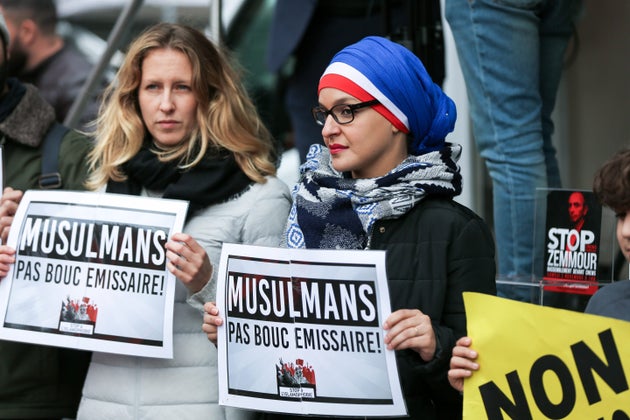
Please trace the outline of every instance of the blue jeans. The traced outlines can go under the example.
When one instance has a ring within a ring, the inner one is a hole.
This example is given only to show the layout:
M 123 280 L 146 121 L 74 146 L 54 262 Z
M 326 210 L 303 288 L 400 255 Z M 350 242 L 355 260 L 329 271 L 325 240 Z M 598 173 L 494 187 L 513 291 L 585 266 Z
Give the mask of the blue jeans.
M 497 246 L 498 279 L 531 282 L 534 270 L 534 220 L 536 187 L 561 187 L 560 175 L 555 150 L 551 140 L 553 125 L 551 118 L 564 62 L 564 54 L 573 31 L 573 22 L 580 5 L 579 0 L 445 0 L 445 16 L 452 30 L 468 93 L 474 136 L 479 152 L 484 159 L 493 183 L 494 227 Z M 529 301 L 531 296 L 521 288 L 498 287 L 499 295 Z

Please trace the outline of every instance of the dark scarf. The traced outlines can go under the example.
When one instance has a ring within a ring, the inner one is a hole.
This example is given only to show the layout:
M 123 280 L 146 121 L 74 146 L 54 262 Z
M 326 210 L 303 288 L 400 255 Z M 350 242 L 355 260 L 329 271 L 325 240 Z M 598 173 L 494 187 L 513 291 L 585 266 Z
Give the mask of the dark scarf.
M 9 78 L 7 82 L 9 89 L 5 96 L 0 99 L 0 122 L 4 121 L 14 110 L 20 102 L 24 96 L 26 92 L 26 88 L 23 84 L 18 82 L 17 79 Z M 2 85 L 0 89 L 3 87 Z
M 393 170 L 382 177 L 369 179 L 354 179 L 344 176 L 332 167 L 329 150 L 319 145 L 312 145 L 307 161 L 301 168 L 302 178 L 293 191 L 293 207 L 290 212 L 285 235 L 285 243 L 290 248 L 337 249 L 363 249 L 369 246 L 369 241 L 374 223 L 378 220 L 399 218 L 410 210 L 428 195 L 435 196 L 452 197 L 461 193 L 461 176 L 457 162 L 461 152 L 461 145 L 446 143 L 441 150 L 416 156 L 412 154 Z
M 198 211 L 211 205 L 224 202 L 245 191 L 252 182 L 238 165 L 232 153 L 224 150 L 220 152 L 208 155 L 194 167 L 184 170 L 178 168 L 175 162 L 160 162 L 156 154 L 150 150 L 149 146 L 145 145 L 132 159 L 123 165 L 123 170 L 129 179 L 123 182 L 108 181 L 106 192 L 135 195 L 139 195 L 143 188 L 152 191 L 162 191 L 162 198 L 179 199 L 189 201 L 187 220 Z

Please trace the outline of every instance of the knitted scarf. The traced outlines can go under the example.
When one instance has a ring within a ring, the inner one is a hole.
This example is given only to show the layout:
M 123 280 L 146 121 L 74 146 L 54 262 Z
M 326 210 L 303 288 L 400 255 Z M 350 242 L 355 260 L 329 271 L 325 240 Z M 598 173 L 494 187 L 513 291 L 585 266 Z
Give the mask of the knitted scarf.
M 312 145 L 306 162 L 301 168 L 301 180 L 293 189 L 293 204 L 289 217 L 285 234 L 285 242 L 289 248 L 346 249 L 363 249 L 368 247 L 374 223 L 378 220 L 399 218 L 410 210 L 428 195 L 435 196 L 453 197 L 461 193 L 461 175 L 457 164 L 461 151 L 461 145 L 446 143 L 442 149 L 417 156 L 411 154 L 398 166 L 383 177 L 368 179 L 352 179 L 336 171 L 332 166 L 329 150 L 319 145 Z
M 176 162 L 160 162 L 156 154 L 150 150 L 149 146 L 145 145 L 136 156 L 123 165 L 123 171 L 128 177 L 126 181 L 120 182 L 109 181 L 106 192 L 135 195 L 139 195 L 143 187 L 151 191 L 163 191 L 162 197 L 166 198 L 186 200 L 190 202 L 187 219 L 191 217 L 195 212 L 213 204 L 224 202 L 246 190 L 252 182 L 237 164 L 233 154 L 225 150 L 214 154 L 208 154 L 205 158 L 192 168 L 185 170 L 178 168 Z

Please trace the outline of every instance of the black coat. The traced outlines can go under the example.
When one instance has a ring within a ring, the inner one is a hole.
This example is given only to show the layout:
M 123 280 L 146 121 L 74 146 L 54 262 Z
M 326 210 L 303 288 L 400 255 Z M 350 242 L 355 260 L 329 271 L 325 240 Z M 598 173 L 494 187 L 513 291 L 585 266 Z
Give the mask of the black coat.
M 447 374 L 452 349 L 457 339 L 466 334 L 466 322 L 462 293 L 468 290 L 496 295 L 494 248 L 493 238 L 485 222 L 469 209 L 449 199 L 427 198 L 404 216 L 398 219 L 377 221 L 371 240 L 371 249 L 386 250 L 386 266 L 392 310 L 417 308 L 432 318 L 437 341 L 436 357 L 430 362 L 424 362 L 417 353 L 411 350 L 398 351 L 396 355 L 399 375 L 410 419 L 435 420 L 455 420 L 462 417 L 462 396 L 448 384 Z M 305 419 L 301 416 L 264 414 L 263 419 Z
M 452 349 L 457 339 L 466 334 L 466 322 L 462 293 L 468 290 L 496 295 L 494 248 L 493 238 L 485 222 L 470 210 L 452 200 L 432 198 L 423 201 L 401 219 L 377 221 L 372 238 L 371 248 L 386 250 L 386 266 L 392 310 L 417 308 L 432 319 L 437 341 L 437 351 L 433 361 L 425 363 L 415 351 L 407 350 L 397 352 L 398 370 L 410 418 L 435 419 L 456 419 L 462 416 L 462 397 L 448 383 L 447 374 Z

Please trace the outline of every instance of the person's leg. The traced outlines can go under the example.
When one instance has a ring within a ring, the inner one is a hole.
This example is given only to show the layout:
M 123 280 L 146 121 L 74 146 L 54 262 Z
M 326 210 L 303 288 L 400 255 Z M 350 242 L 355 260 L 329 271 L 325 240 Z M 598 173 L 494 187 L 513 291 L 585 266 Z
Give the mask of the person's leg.
M 554 126 L 551 116 L 555 106 L 557 94 L 563 70 L 566 63 L 566 55 L 567 47 L 574 31 L 574 22 L 581 8 L 582 0 L 555 0 L 547 2 L 541 13 L 540 36 L 540 93 L 542 101 L 542 129 L 545 155 L 547 168 L 548 186 L 552 188 L 558 188 L 562 186 L 555 148 L 552 142 L 552 137 Z
M 548 3 L 541 13 L 540 46 L 540 92 L 542 100 L 542 121 L 544 148 L 547 168 L 548 184 L 549 188 L 560 188 L 562 184 L 556 154 L 556 150 L 552 142 L 552 136 L 554 127 L 551 115 L 555 106 L 556 98 L 563 70 L 566 64 L 566 50 L 574 31 L 574 21 L 581 7 L 581 0 L 556 0 Z M 545 292 L 544 305 L 583 312 L 590 296 L 586 295 L 557 292 Z M 542 253 L 534 258 L 535 263 L 542 267 L 544 258 Z
M 535 189 L 547 186 L 547 175 L 543 145 L 541 116 L 542 102 L 539 91 L 539 24 L 538 7 L 541 1 L 513 1 L 447 0 L 445 13 L 452 30 L 467 87 L 473 124 L 473 133 L 480 152 L 485 161 L 493 183 L 494 222 L 498 259 L 498 279 L 530 282 L 532 276 Z M 525 287 L 499 287 L 499 295 L 522 300 L 530 300 L 530 294 Z

